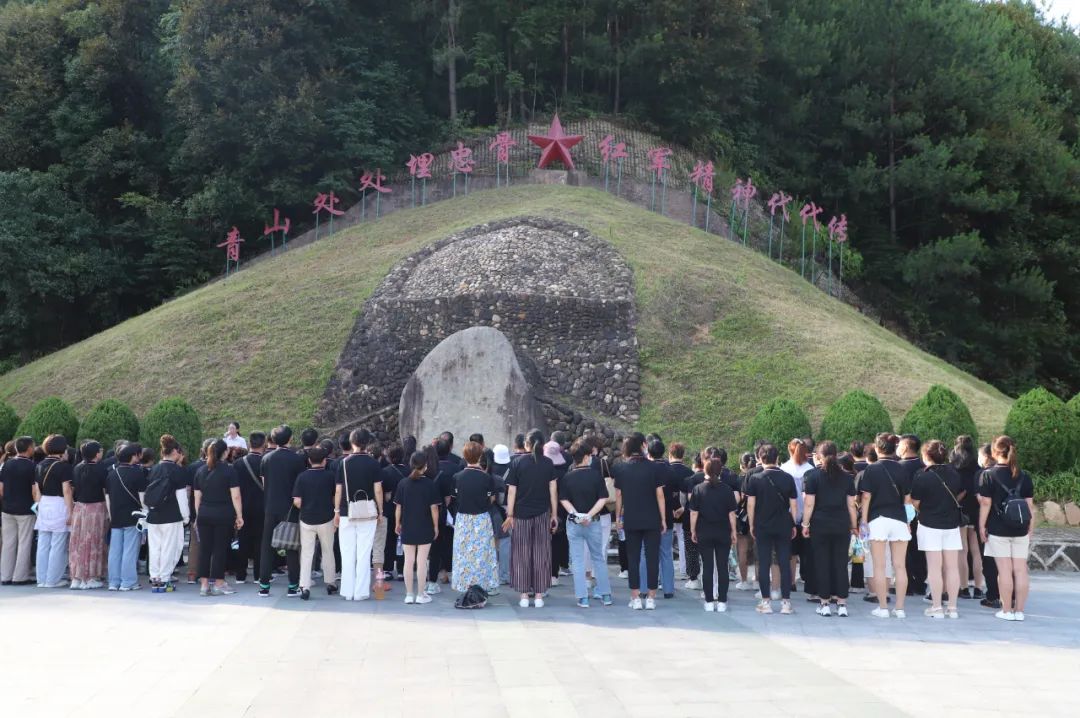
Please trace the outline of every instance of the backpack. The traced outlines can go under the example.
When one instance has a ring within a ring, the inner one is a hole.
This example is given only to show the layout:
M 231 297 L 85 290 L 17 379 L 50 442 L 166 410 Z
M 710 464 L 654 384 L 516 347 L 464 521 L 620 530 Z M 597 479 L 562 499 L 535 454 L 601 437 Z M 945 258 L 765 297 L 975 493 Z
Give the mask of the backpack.
M 485 607 L 488 597 L 488 593 L 478 585 L 474 584 L 460 597 L 455 602 L 455 608 L 462 609 L 477 609 Z
M 164 507 L 170 496 L 174 491 L 171 485 L 170 477 L 165 475 L 150 483 L 143 495 L 144 504 L 151 510 L 158 510 Z
M 1006 495 L 997 507 L 999 515 L 1007 526 L 1016 529 L 1022 529 L 1028 527 L 1032 518 L 1031 511 L 1026 498 L 1021 497 L 1020 491 L 1023 481 L 1023 475 L 1016 477 L 1016 486 L 1011 489 L 1007 488 L 994 474 L 992 470 L 988 472 L 990 476 L 1002 489 L 1006 491 Z

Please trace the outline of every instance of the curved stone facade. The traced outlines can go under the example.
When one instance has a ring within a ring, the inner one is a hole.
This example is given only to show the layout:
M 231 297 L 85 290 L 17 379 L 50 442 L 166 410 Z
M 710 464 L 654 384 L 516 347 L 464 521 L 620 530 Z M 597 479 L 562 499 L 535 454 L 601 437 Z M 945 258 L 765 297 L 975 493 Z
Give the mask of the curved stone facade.
M 521 217 L 476 226 L 436 242 L 397 264 L 370 297 L 339 358 L 316 415 L 316 423 L 327 429 L 362 425 L 396 436 L 398 405 L 403 387 L 425 356 L 444 338 L 472 326 L 491 326 L 503 332 L 511 341 L 525 377 L 544 407 L 549 428 L 579 432 L 588 428 L 613 433 L 609 426 L 635 423 L 641 405 L 632 271 L 610 245 L 577 226 L 546 218 Z

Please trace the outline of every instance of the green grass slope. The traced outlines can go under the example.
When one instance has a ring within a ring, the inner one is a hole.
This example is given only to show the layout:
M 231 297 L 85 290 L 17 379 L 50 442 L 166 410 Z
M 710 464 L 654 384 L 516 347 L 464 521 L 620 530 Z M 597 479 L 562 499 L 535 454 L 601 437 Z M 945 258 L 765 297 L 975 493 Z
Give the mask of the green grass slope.
M 896 421 L 932 383 L 946 384 L 964 398 L 985 435 L 1001 430 L 1011 400 L 983 382 L 919 350 L 755 252 L 596 191 L 578 188 L 525 186 L 484 192 L 393 214 L 262 263 L 258 267 L 193 292 L 91 338 L 0 377 L 0 396 L 23 413 L 40 398 L 56 394 L 72 402 L 81 415 L 104 397 L 126 401 L 140 416 L 163 396 L 186 397 L 202 415 L 206 431 L 222 430 L 227 420 L 238 419 L 244 431 L 288 420 L 294 427 L 308 425 L 336 359 L 365 300 L 396 261 L 446 234 L 483 222 L 523 214 L 553 216 L 582 226 L 611 242 L 634 269 L 637 285 L 643 382 L 642 426 L 699 447 L 705 441 L 743 447 L 745 430 L 759 406 L 778 395 L 804 404 L 816 425 L 825 407 L 848 390 L 860 387 L 880 397 Z

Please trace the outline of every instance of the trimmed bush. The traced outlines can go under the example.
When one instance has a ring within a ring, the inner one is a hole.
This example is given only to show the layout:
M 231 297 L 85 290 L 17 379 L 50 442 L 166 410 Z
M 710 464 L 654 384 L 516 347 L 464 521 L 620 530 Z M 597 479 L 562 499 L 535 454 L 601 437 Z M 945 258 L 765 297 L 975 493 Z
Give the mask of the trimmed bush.
M 926 395 L 917 401 L 903 418 L 899 430 L 901 434 L 914 434 L 924 441 L 935 439 L 943 441 L 949 447 L 959 435 L 970 435 L 978 443 L 977 428 L 966 405 L 952 390 L 940 385 L 933 385 Z
M 889 414 L 881 402 L 875 397 L 861 390 L 852 390 L 832 404 L 826 411 L 822 421 L 819 438 L 833 440 L 842 451 L 846 451 L 853 441 L 860 441 L 867 444 L 871 443 L 879 432 L 893 432 L 893 423 Z
M 61 434 L 67 438 L 68 442 L 73 444 L 78 437 L 79 422 L 73 408 L 67 403 L 56 397 L 51 397 L 40 401 L 34 405 L 20 424 L 16 433 L 20 436 L 30 436 L 39 444 L 48 436 L 52 434 Z
M 1017 398 L 1006 419 L 1005 432 L 1017 442 L 1019 460 L 1022 468 L 1033 473 L 1050 474 L 1072 468 L 1076 463 L 1080 446 L 1080 418 L 1069 409 L 1063 401 L 1044 388 L 1038 387 Z
M 13 408 L 6 403 L 0 401 L 0 444 L 3 444 L 15 437 L 20 421 L 18 416 Z
M 1066 404 L 1073 413 L 1080 417 L 1080 393 L 1078 393 Z
M 98 440 L 107 452 L 117 440 L 124 439 L 130 441 L 138 441 L 140 436 L 138 419 L 127 405 L 114 399 L 107 399 L 99 404 L 84 418 L 79 431 L 79 442 L 89 439 Z
M 765 440 L 777 446 L 784 461 L 788 458 L 787 445 L 791 439 L 811 436 L 812 430 L 806 414 L 795 402 L 785 399 L 775 399 L 763 407 L 754 418 L 748 430 L 750 441 Z
M 189 457 L 197 458 L 203 437 L 200 419 L 195 410 L 186 402 L 179 398 L 169 398 L 163 400 L 153 407 L 142 420 L 141 443 L 157 451 L 160 438 L 163 434 L 171 434 L 177 439 Z

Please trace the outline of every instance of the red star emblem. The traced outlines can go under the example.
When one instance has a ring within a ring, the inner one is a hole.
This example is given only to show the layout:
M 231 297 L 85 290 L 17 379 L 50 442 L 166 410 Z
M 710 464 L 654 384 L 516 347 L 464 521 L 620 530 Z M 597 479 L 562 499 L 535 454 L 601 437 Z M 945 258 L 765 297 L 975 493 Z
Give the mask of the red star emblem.
M 557 113 L 553 119 L 547 136 L 533 135 L 528 136 L 529 141 L 540 147 L 542 151 L 538 166 L 539 170 L 544 168 L 554 161 L 559 161 L 569 170 L 573 170 L 574 166 L 569 149 L 583 140 L 583 135 L 565 135 Z

